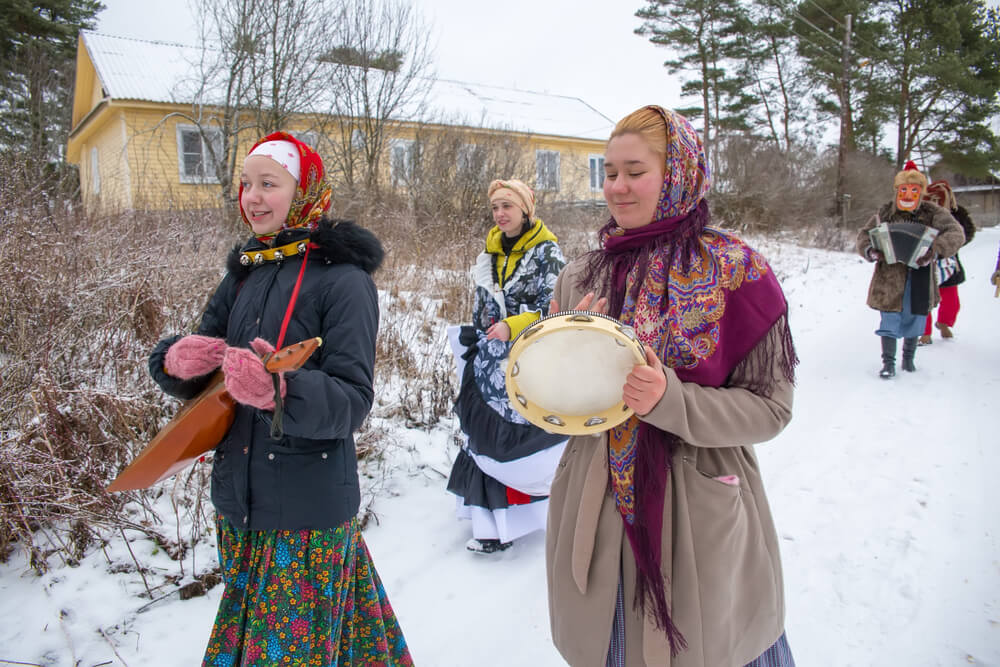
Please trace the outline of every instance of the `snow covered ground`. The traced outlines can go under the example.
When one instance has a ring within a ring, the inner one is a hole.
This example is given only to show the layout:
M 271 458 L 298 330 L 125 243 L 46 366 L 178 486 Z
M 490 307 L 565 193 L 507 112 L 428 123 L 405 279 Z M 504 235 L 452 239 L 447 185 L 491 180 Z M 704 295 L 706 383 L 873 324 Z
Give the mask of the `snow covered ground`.
M 782 435 L 757 449 L 781 539 L 787 598 L 787 633 L 798 663 L 802 667 L 1000 665 L 1000 509 L 998 411 L 1000 407 L 1000 303 L 987 281 L 996 261 L 1000 229 L 984 229 L 960 254 L 969 279 L 960 288 L 962 307 L 953 339 L 918 348 L 916 373 L 880 381 L 876 313 L 863 305 L 872 266 L 853 255 L 767 242 L 760 246 L 780 275 L 792 309 L 792 325 L 801 359 L 794 420 Z M 455 447 L 447 427 L 428 432 L 386 423 L 398 442 L 390 460 L 394 470 L 365 535 L 418 666 L 542 666 L 564 664 L 549 639 L 544 570 L 544 538 L 540 533 L 518 541 L 509 551 L 486 557 L 464 551 L 470 528 L 453 520 L 454 500 L 443 488 Z M 222 588 L 183 602 L 175 595 L 153 604 L 137 596 L 146 589 L 137 574 L 111 574 L 109 563 L 131 562 L 125 543 L 119 540 L 88 556 L 78 567 L 56 567 L 40 578 L 31 573 L 21 554 L 0 568 L 0 664 L 61 666 L 138 665 L 153 667 L 199 664 Z M 142 560 L 174 573 L 179 567 L 147 541 L 136 540 L 129 545 Z M 194 554 L 199 571 L 215 554 L 206 543 Z

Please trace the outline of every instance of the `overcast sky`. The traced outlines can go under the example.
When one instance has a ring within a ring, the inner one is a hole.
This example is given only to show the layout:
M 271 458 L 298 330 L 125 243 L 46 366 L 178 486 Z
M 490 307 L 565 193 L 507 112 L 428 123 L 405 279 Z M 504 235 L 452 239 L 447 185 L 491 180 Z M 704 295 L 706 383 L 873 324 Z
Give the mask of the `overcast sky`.
M 481 3 L 468 0 L 413 0 L 431 27 L 436 72 L 442 78 L 578 97 L 615 122 L 641 105 L 655 103 L 674 108 L 680 104 L 678 76 L 670 76 L 662 65 L 669 53 L 632 32 L 639 24 L 633 13 L 645 4 L 640 0 L 507 0 L 502 3 Z M 154 2 L 131 0 L 101 0 L 108 8 L 98 15 L 97 31 L 112 35 L 196 44 L 196 36 L 188 0 L 161 0 Z

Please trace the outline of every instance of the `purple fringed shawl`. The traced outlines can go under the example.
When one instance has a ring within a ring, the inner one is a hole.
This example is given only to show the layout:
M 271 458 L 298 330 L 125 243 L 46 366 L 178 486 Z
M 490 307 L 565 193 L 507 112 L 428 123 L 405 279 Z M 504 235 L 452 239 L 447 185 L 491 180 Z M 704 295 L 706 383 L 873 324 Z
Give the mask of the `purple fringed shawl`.
M 633 325 L 642 343 L 653 348 L 666 366 L 673 368 L 680 380 L 715 387 L 737 385 L 768 396 L 777 382 L 771 371 L 776 356 L 786 380 L 794 381 L 795 353 L 787 323 L 787 306 L 777 279 L 762 256 L 737 238 L 708 227 L 709 205 L 701 198 L 688 214 L 659 220 L 640 228 L 622 231 L 612 219 L 601 231 L 602 250 L 592 252 L 580 286 L 604 282 L 602 293 L 609 295 L 609 314 Z M 667 633 L 673 655 L 687 647 L 682 635 L 671 620 L 666 596 L 661 549 L 666 487 L 672 456 L 681 439 L 634 416 L 609 432 L 609 481 L 637 562 L 637 604 L 654 618 L 657 626 Z M 767 335 L 779 319 L 784 321 L 780 336 Z M 730 377 L 741 361 L 740 378 Z

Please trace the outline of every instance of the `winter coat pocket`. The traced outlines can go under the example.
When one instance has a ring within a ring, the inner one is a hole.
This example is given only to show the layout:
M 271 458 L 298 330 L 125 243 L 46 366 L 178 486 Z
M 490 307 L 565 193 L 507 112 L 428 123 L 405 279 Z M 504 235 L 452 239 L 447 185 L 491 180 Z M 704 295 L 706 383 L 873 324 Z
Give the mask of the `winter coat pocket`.
M 233 456 L 231 448 L 226 445 L 228 441 L 224 440 L 214 452 L 211 476 L 211 499 L 217 511 L 227 516 L 239 516 L 241 512 L 236 496 L 234 485 Z
M 683 459 L 685 487 L 692 542 L 689 554 L 697 573 L 698 593 L 702 619 L 712 619 L 713 636 L 731 637 L 738 645 L 740 637 L 770 622 L 776 605 L 774 598 L 777 587 L 776 574 L 764 538 L 753 494 L 740 480 L 745 478 L 737 459 L 728 457 L 721 461 L 699 460 L 697 467 L 691 458 Z M 706 656 L 706 664 L 725 664 L 728 657 L 725 653 L 731 649 L 725 642 L 718 642 L 719 656 Z

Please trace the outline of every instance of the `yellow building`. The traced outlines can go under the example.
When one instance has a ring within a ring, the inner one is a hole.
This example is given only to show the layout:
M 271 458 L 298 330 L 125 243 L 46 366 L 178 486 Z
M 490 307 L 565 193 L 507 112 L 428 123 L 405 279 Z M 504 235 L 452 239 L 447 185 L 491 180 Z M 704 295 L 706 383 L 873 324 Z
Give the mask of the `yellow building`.
M 89 209 L 189 209 L 217 206 L 220 189 L 209 162 L 212 123 L 201 123 L 204 133 L 192 121 L 200 48 L 125 38 L 84 31 L 79 36 L 71 130 L 66 159 L 79 167 L 84 205 Z M 439 118 L 477 119 L 429 124 L 405 117 L 396 118 L 383 161 L 391 183 L 402 183 L 415 158 L 414 137 L 456 128 L 477 136 L 511 135 L 523 147 L 525 163 L 536 165 L 533 186 L 539 194 L 560 201 L 598 201 L 603 180 L 603 149 L 614 122 L 576 98 L 444 80 L 429 81 L 427 100 Z M 236 154 L 242 157 L 256 137 L 242 136 Z M 297 133 L 314 125 L 304 116 L 298 126 L 286 128 Z M 322 147 L 322 139 L 306 132 L 299 138 Z

